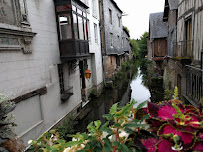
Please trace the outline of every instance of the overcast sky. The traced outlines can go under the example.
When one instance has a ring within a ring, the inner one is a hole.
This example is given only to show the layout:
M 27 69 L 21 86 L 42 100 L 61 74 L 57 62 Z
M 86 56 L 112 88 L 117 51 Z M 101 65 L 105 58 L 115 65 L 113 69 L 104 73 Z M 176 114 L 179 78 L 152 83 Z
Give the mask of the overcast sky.
M 138 38 L 146 31 L 148 31 L 149 25 L 149 15 L 150 13 L 163 12 L 164 10 L 164 1 L 166 0 L 114 0 L 122 11 L 126 14 L 128 14 L 127 16 L 123 16 L 122 20 L 124 26 L 127 26 L 130 31 L 131 38 L 137 39 Z

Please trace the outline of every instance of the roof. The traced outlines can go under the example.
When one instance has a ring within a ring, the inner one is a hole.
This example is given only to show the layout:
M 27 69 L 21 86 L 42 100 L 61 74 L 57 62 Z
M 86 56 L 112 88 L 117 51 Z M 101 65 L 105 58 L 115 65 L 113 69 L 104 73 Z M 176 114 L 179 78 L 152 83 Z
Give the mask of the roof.
M 179 1 L 177 0 L 168 0 L 169 6 L 170 6 L 170 10 L 174 10 L 178 9 L 178 5 Z
M 123 13 L 121 9 L 118 7 L 117 3 L 113 0 L 111 0 L 111 1 L 118 10 L 122 13 Z
M 163 12 L 159 12 L 161 13 L 154 13 L 150 14 L 150 20 L 149 18 L 150 26 L 150 38 L 163 38 L 168 36 L 168 24 L 167 22 L 163 22 Z
M 123 26 L 123 32 L 124 30 L 129 38 L 130 36 L 130 35 L 126 28 Z

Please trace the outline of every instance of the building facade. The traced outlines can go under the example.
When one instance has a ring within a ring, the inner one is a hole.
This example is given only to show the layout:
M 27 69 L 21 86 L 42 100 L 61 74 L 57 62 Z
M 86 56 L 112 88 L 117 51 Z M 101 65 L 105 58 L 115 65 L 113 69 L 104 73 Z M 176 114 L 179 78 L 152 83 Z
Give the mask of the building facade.
M 164 12 L 163 21 L 166 22 L 168 22 L 168 28 L 167 47 L 167 57 L 164 62 L 164 73 L 163 78 L 164 84 L 164 89 L 170 90 L 174 90 L 176 83 L 175 84 L 176 80 L 175 67 L 176 62 L 174 58 L 174 46 L 176 46 L 177 38 L 177 21 L 178 15 L 177 17 L 178 11 L 178 1 L 171 0 L 167 0 L 165 1 Z
M 164 12 L 163 17 L 163 21 L 168 24 L 167 49 L 166 58 L 164 58 L 164 88 L 169 90 L 173 90 L 175 86 L 178 86 L 179 98 L 187 103 L 191 103 L 195 106 L 198 106 L 203 95 L 202 75 L 203 47 L 203 21 L 202 17 L 203 11 L 202 12 L 203 4 L 203 0 L 177 0 L 179 1 L 171 0 L 165 0 Z M 149 56 L 153 57 L 153 47 L 148 46 Z M 150 25 L 150 31 L 156 29 L 156 27 L 151 28 L 151 23 Z
M 158 75 L 159 76 L 163 76 L 163 60 L 165 59 L 167 51 L 167 45 L 168 27 L 167 28 L 168 23 L 167 22 L 163 22 L 163 12 L 159 12 L 161 13 L 154 13 L 150 14 L 149 24 L 149 28 L 148 49 L 148 58 L 155 62 L 156 64 L 155 70 Z
M 56 124 L 62 120 L 72 111 L 77 115 L 77 109 L 81 107 L 82 101 L 87 102 L 88 91 L 95 88 L 98 90 L 102 84 L 103 79 L 102 74 L 102 64 L 99 25 L 99 20 L 98 1 L 92 6 L 90 2 L 77 0 L 71 1 L 56 0 L 54 1 L 49 0 L 45 1 L 21 0 L 2 0 L 0 3 L 1 8 L 0 19 L 0 70 L 2 73 L 0 76 L 1 85 L 0 92 L 6 95 L 17 104 L 13 112 L 17 126 L 15 130 L 18 136 L 24 140 L 26 145 L 28 140 L 37 138 Z M 88 81 L 84 73 L 87 68 L 91 70 L 92 76 Z M 98 14 L 95 18 L 94 13 Z M 97 8 L 94 11 L 95 4 Z
M 102 0 L 104 1 L 99 1 L 100 10 L 101 30 L 102 53 L 103 55 L 103 62 L 104 78 L 106 82 L 111 81 L 112 77 L 120 67 L 124 57 L 125 57 L 124 46 L 121 45 L 125 42 L 123 34 L 122 16 L 122 12 L 116 3 L 112 0 Z M 130 45 L 129 43 L 126 45 Z
M 176 83 L 179 88 L 180 96 L 194 105 L 199 105 L 200 101 L 200 100 L 203 96 L 202 75 L 202 69 L 201 71 L 202 66 L 202 62 L 203 42 L 203 18 L 202 20 L 203 12 L 203 0 L 195 0 L 197 1 L 189 0 L 179 0 L 178 9 L 177 35 L 177 43 L 174 49 L 175 55 L 175 59 L 177 59 L 177 64 L 179 64 L 178 67 L 182 67 L 181 69 L 179 68 L 176 69 L 177 79 Z

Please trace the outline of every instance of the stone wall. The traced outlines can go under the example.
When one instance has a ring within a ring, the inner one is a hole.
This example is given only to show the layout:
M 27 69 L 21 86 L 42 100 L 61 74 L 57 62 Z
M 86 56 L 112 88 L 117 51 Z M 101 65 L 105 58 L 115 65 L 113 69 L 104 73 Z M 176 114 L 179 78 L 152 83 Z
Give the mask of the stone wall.
M 123 29 L 122 22 L 122 14 L 115 6 L 112 2 L 111 0 L 103 0 L 103 4 L 104 20 L 105 35 L 105 39 L 106 43 L 105 42 L 106 48 L 106 54 L 122 54 L 123 52 L 122 45 L 121 47 L 122 37 L 122 33 Z M 110 22 L 110 18 L 109 9 L 111 10 L 112 14 L 112 25 Z M 113 36 L 113 46 L 111 46 L 111 33 Z M 119 27 L 119 22 L 118 18 L 120 18 L 120 25 Z

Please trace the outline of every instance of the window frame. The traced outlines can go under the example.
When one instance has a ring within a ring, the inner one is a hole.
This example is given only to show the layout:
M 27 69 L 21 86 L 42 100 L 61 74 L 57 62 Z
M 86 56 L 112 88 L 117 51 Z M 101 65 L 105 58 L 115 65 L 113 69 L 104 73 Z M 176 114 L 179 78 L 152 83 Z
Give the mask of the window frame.
M 112 11 L 109 7 L 109 23 L 112 24 Z
M 64 70 L 63 72 L 64 68 L 64 65 L 62 64 L 58 64 L 58 68 L 59 80 L 60 92 L 62 95 L 65 91 L 64 78 Z
M 113 47 L 113 33 L 110 33 L 110 46 Z

